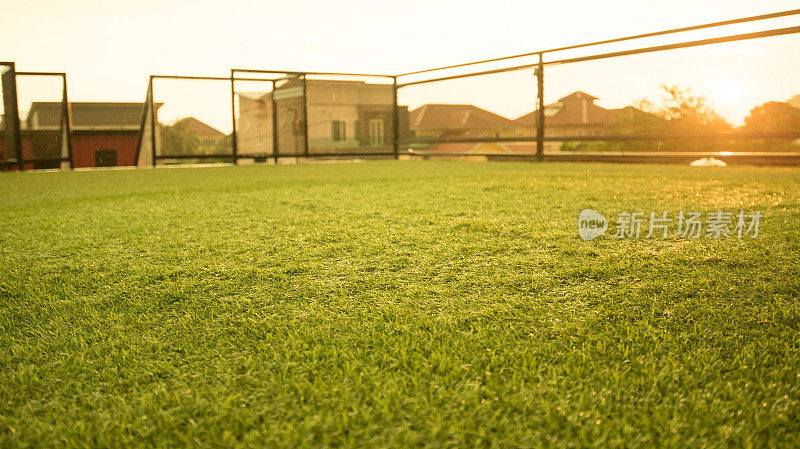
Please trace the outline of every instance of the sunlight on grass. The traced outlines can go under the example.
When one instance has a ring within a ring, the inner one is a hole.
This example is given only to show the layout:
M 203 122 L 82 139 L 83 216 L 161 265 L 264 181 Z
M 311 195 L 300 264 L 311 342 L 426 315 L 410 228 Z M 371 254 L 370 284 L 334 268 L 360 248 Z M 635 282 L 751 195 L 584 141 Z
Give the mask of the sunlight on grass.
M 0 447 L 218 446 L 265 447 L 580 447 L 592 442 L 608 447 L 797 446 L 800 391 L 800 235 L 800 169 L 735 167 L 719 170 L 675 166 L 494 163 L 488 164 L 375 162 L 360 164 L 227 167 L 202 169 L 0 174 L 0 253 Z M 612 218 L 620 211 L 759 210 L 765 215 L 759 239 L 597 239 L 586 243 L 577 236 L 577 214 L 590 207 Z

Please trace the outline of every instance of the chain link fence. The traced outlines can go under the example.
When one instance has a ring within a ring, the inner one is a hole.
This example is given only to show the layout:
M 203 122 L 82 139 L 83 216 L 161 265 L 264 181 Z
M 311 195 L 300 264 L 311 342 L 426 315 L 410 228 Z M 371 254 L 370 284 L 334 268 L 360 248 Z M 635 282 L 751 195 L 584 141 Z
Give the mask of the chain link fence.
M 400 100 L 411 105 L 409 151 L 422 157 L 494 159 L 528 158 L 559 160 L 659 161 L 681 162 L 710 155 L 732 159 L 768 161 L 770 157 L 796 160 L 800 145 L 800 88 L 797 66 L 785 57 L 800 45 L 796 23 L 797 10 L 639 35 L 406 73 L 398 75 Z M 755 83 L 769 73 L 770 83 Z
M 556 48 L 393 75 L 234 69 L 225 77 L 152 75 L 144 103 L 69 103 L 64 73 L 15 72 L 13 63 L 0 63 L 3 91 L 0 166 L 5 169 L 53 168 L 201 163 L 276 163 L 314 158 L 418 158 L 574 160 L 681 162 L 702 156 L 762 162 L 799 161 L 800 146 L 800 72 L 788 57 L 800 46 L 799 9 Z M 769 82 L 755 82 L 768 74 Z

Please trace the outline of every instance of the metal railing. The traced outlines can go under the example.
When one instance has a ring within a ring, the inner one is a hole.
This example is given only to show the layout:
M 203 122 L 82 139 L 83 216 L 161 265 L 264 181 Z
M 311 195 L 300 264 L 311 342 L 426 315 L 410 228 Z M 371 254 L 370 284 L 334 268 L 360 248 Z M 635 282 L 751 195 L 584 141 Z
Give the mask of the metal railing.
M 800 9 L 786 11 L 663 30 L 395 74 L 354 73 L 233 68 L 228 76 L 196 76 L 150 75 L 141 114 L 135 156 L 136 166 L 153 166 L 163 163 L 193 161 L 212 161 L 238 163 L 245 160 L 278 162 L 283 158 L 336 158 L 347 157 L 398 158 L 402 155 L 445 156 L 484 155 L 480 152 L 447 151 L 441 154 L 423 150 L 440 144 L 507 143 L 528 144 L 512 156 L 545 160 L 545 142 L 657 142 L 787 140 L 800 138 L 800 129 L 759 132 L 745 129 L 711 132 L 701 130 L 679 132 L 657 131 L 616 132 L 606 129 L 601 132 L 575 133 L 554 130 L 545 100 L 545 69 L 567 65 L 799 34 L 800 24 L 747 32 L 721 35 L 586 53 L 586 49 L 599 48 L 700 31 L 721 30 L 725 27 L 800 16 Z M 409 89 L 433 86 L 459 80 L 487 78 L 532 69 L 535 85 L 525 86 L 536 92 L 524 133 L 494 133 L 445 132 L 425 134 L 411 122 L 412 111 L 398 97 Z M 24 169 L 43 163 L 63 163 L 73 167 L 71 113 L 65 73 L 56 72 L 15 72 L 14 63 L 0 61 L 4 82 L 3 150 L 0 167 Z M 26 150 L 26 124 L 19 118 L 16 77 L 61 77 L 63 84 L 58 129 L 49 130 L 61 144 L 60 156 L 40 158 Z M 165 86 L 171 82 L 178 93 L 188 85 L 196 86 L 190 95 L 171 95 Z
M 3 128 L 2 151 L 4 156 L 0 164 L 0 168 L 7 169 L 14 168 L 20 170 L 39 168 L 73 168 L 72 136 L 66 72 L 44 72 L 16 71 L 14 62 L 4 62 L 0 64 L 5 68 L 3 75 Z M 56 89 L 42 96 L 42 92 L 37 92 L 30 100 L 27 117 L 23 120 L 20 116 L 19 97 L 20 91 L 19 82 L 23 81 L 22 95 L 28 98 L 28 93 L 25 85 L 29 80 L 52 81 L 50 86 Z
M 421 70 L 403 73 L 396 76 L 402 79 L 412 76 L 501 62 L 507 62 L 535 56 L 539 61 L 502 67 L 441 76 L 436 76 L 399 83 L 399 88 L 510 72 L 527 69 L 535 69 L 534 74 L 537 79 L 536 138 L 515 136 L 503 137 L 459 138 L 438 138 L 416 139 L 415 143 L 433 144 L 495 142 L 536 142 L 535 158 L 543 161 L 545 142 L 550 141 L 560 142 L 571 141 L 581 142 L 592 141 L 608 142 L 713 139 L 800 139 L 800 129 L 794 132 L 764 133 L 731 132 L 725 133 L 658 133 L 617 135 L 607 134 L 590 136 L 578 135 L 545 136 L 547 120 L 545 113 L 544 86 L 545 67 L 681 49 L 795 34 L 800 33 L 800 26 L 795 26 L 664 44 L 550 60 L 544 58 L 548 54 L 674 34 L 766 20 L 800 15 L 800 9 L 696 25 L 554 48 Z M 458 156 L 475 155 L 475 153 L 448 153 L 441 156 Z M 533 154 L 517 153 L 517 156 L 530 156 Z

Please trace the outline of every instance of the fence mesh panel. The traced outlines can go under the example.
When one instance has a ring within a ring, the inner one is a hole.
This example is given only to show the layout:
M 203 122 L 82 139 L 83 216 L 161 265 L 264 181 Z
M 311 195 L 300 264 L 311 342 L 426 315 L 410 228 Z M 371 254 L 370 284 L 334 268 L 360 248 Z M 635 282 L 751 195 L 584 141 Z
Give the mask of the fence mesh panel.
M 522 69 L 508 72 L 437 81 L 428 83 L 408 85 L 400 88 L 397 95 L 400 104 L 408 105 L 410 136 L 407 147 L 414 153 L 455 154 L 510 153 L 536 153 L 536 122 L 534 118 L 537 102 L 537 80 L 532 69 Z M 449 71 L 435 76 L 450 76 L 459 74 Z M 510 140 L 524 138 L 534 140 L 530 142 Z
M 65 107 L 64 76 L 60 75 L 25 74 L 17 73 L 16 79 L 20 120 L 20 132 L 22 156 L 26 168 L 42 169 L 47 168 L 62 168 L 62 162 L 68 166 L 69 151 L 66 132 L 67 128 L 68 114 Z
M 307 150 L 305 135 L 306 120 L 305 111 L 305 79 L 301 76 L 294 76 L 276 81 L 275 88 L 272 94 L 274 101 L 277 141 L 276 154 L 286 156 L 302 156 L 307 154 Z
M 233 155 L 231 107 L 231 85 L 228 79 L 161 78 L 153 77 L 152 96 L 155 110 L 155 153 L 157 161 L 169 163 L 184 162 L 229 162 Z
M 547 66 L 545 70 L 547 109 L 546 136 L 558 145 L 558 150 L 692 152 L 800 150 L 792 138 L 780 139 L 747 138 L 747 134 L 764 133 L 800 132 L 800 97 L 793 97 L 800 93 L 799 73 L 781 55 L 800 45 L 800 37 L 794 35 L 702 46 L 559 65 Z M 566 52 L 549 55 L 549 60 L 558 60 L 573 55 Z M 771 82 L 766 84 L 754 82 L 768 72 Z M 596 140 L 568 139 L 596 137 Z M 618 139 L 603 140 L 604 135 Z M 758 64 L 747 63 L 756 59 Z
M 234 80 L 234 114 L 236 126 L 237 151 L 240 158 L 264 161 L 274 153 L 273 106 L 272 86 L 274 82 L 268 78 L 264 80 Z
M 740 24 L 728 28 L 700 29 L 681 34 L 653 33 L 647 37 L 584 45 L 392 77 L 377 75 L 331 74 L 234 69 L 229 99 L 219 101 L 218 114 L 227 109 L 223 104 L 230 101 L 236 140 L 232 142 L 239 158 L 255 160 L 284 157 L 391 155 L 398 149 L 401 155 L 527 157 L 578 151 L 654 152 L 677 151 L 797 150 L 800 125 L 796 119 L 800 106 L 796 74 L 782 55 L 790 54 L 797 45 L 797 35 L 773 37 L 795 32 L 793 28 L 768 29 L 783 23 L 765 24 Z M 174 135 L 186 114 L 168 122 L 162 118 L 156 131 L 160 157 L 196 155 L 229 156 L 227 144 L 222 152 L 199 150 Z M 767 86 L 751 82 L 764 71 L 776 74 Z M 156 108 L 169 105 L 156 90 Z M 219 90 L 219 99 L 226 98 L 226 79 Z M 204 97 L 194 88 L 193 100 Z M 242 78 L 251 76 L 265 77 L 256 81 Z M 538 66 L 543 55 L 543 73 Z M 754 34 L 730 35 L 760 31 Z
M 309 153 L 330 155 L 343 154 L 393 154 L 394 110 L 394 92 L 391 78 L 379 77 L 367 77 L 308 75 L 306 81 L 308 116 Z M 400 114 L 407 117 L 407 108 L 401 109 Z
M 800 151 L 800 87 L 796 65 L 785 58 L 800 42 L 800 36 L 789 35 L 758 39 L 578 61 L 571 59 L 683 42 L 687 36 L 672 36 L 546 53 L 544 59 L 544 148 L 546 153 L 562 155 L 577 151 L 604 152 L 683 152 Z M 399 102 L 410 105 L 411 149 L 422 154 L 496 154 L 517 155 L 535 152 L 539 117 L 535 69 L 539 55 L 400 77 Z M 692 33 L 690 39 L 715 37 L 726 33 L 715 30 Z M 770 83 L 758 83 L 765 73 L 770 73 Z

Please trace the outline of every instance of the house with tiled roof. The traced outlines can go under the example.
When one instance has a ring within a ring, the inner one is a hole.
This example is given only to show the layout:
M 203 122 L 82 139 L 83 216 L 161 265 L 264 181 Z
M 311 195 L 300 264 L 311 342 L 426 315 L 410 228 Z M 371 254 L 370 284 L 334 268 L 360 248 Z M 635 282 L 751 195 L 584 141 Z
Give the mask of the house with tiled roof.
M 217 138 L 225 135 L 224 133 L 193 117 L 186 117 L 177 121 L 174 125 L 182 125 L 186 131 L 195 135 L 201 138 Z
M 466 104 L 426 104 L 409 112 L 409 121 L 410 127 L 417 137 L 441 139 L 456 138 L 507 137 L 514 133 L 515 125 L 510 119 L 478 107 Z
M 142 114 L 143 103 L 105 102 L 70 102 L 69 107 L 71 129 L 76 130 L 133 130 L 138 131 Z M 33 102 L 22 124 L 23 129 L 54 129 L 60 127 L 62 102 Z
M 169 124 L 159 124 L 160 154 L 164 156 L 181 156 L 225 154 L 231 147 L 231 136 L 224 133 L 192 116 L 177 119 Z
M 537 133 L 538 111 L 533 111 L 514 120 L 510 120 L 498 114 L 471 105 L 457 104 L 427 104 L 410 112 L 410 125 L 416 136 L 438 139 L 461 139 L 535 137 Z M 606 109 L 594 103 L 598 98 L 581 91 L 576 91 L 545 107 L 545 136 L 550 137 L 598 136 L 636 132 L 637 126 L 663 120 L 633 107 Z M 491 154 L 536 152 L 536 144 L 529 142 L 450 142 L 431 145 L 429 149 L 419 144 L 420 149 L 438 153 L 467 154 Z M 562 142 L 550 141 L 545 143 L 545 150 L 560 149 Z
M 72 144 L 72 155 L 74 167 L 122 166 L 134 166 L 138 136 L 144 103 L 126 102 L 70 102 L 68 106 Z M 30 168 L 58 168 L 61 164 L 60 159 L 64 154 L 64 142 L 62 130 L 63 115 L 61 102 L 32 102 L 30 107 L 21 123 L 21 142 L 24 160 L 35 160 Z M 156 104 L 156 111 L 162 104 Z
M 617 109 L 607 109 L 595 104 L 598 98 L 581 91 L 576 91 L 552 104 L 546 106 L 544 110 L 545 120 L 545 137 L 601 136 L 612 134 L 621 134 L 634 131 L 634 125 L 638 123 L 662 121 L 660 118 L 631 106 Z M 522 136 L 535 136 L 538 122 L 538 109 L 513 120 Z

